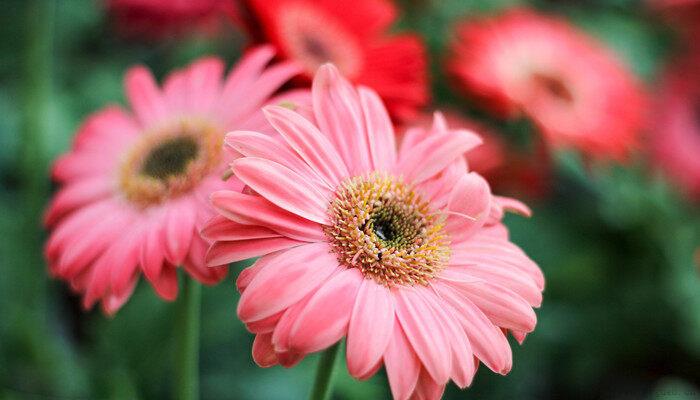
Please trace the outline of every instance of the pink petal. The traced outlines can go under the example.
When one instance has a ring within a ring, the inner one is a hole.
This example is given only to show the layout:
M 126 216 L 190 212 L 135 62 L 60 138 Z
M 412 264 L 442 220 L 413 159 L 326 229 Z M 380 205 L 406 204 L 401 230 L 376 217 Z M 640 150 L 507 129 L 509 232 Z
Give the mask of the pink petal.
M 61 252 L 54 272 L 57 276 L 70 277 L 81 272 L 85 268 L 110 246 L 123 234 L 123 230 L 132 222 L 130 218 L 123 218 L 121 214 L 116 214 L 104 219 L 95 221 L 93 225 L 86 228 L 79 239 L 73 241 Z
M 222 216 L 217 216 L 210 220 L 201 232 L 202 237 L 211 241 L 236 241 L 254 239 L 260 239 L 280 237 L 280 234 L 270 229 L 263 226 L 247 225 L 240 224 L 230 220 Z
M 46 257 L 50 260 L 55 260 L 66 247 L 68 242 L 72 242 L 81 236 L 91 228 L 95 223 L 106 215 L 111 215 L 122 210 L 110 199 L 89 205 L 77 210 L 65 218 L 61 222 L 50 235 L 45 248 Z
M 279 253 L 271 253 L 260 258 L 252 265 L 244 269 L 238 276 L 236 282 L 236 286 L 240 293 L 243 293 L 252 280 L 259 274 L 259 272 L 273 261 Z
M 397 319 L 393 319 L 394 326 L 391 339 L 383 356 L 386 371 L 388 378 L 392 394 L 395 400 L 403 400 L 408 399 L 415 389 L 421 368 L 420 362 Z
M 507 265 L 501 263 L 485 261 L 469 265 L 459 266 L 452 266 L 456 273 L 461 273 L 477 279 L 500 285 L 511 290 L 534 307 L 540 307 L 542 300 L 542 293 L 533 280 L 527 275 Z
M 469 173 L 461 178 L 456 184 L 450 195 L 448 202 L 448 215 L 446 228 L 450 235 L 450 239 L 454 242 L 460 242 L 473 235 L 476 231 L 482 227 L 488 216 L 491 205 L 491 193 L 488 183 L 479 175 L 475 173 Z
M 445 350 L 450 348 L 450 343 L 439 321 L 428 305 L 414 288 L 402 288 L 396 291 L 396 314 L 409 341 L 424 366 L 437 382 L 445 382 L 449 379 L 451 366 L 451 353 Z
M 144 67 L 140 66 L 129 69 L 125 78 L 125 83 L 126 95 L 137 118 L 144 127 L 153 125 L 163 120 L 167 117 L 168 113 L 165 101 L 162 94 L 155 81 L 150 71 Z
M 322 285 L 299 315 L 290 333 L 289 342 L 290 350 L 302 353 L 309 353 L 318 351 L 328 347 L 346 335 L 348 324 L 360 285 L 363 280 L 362 272 L 355 268 L 349 268 L 337 274 Z
M 274 314 L 288 307 L 298 301 L 315 288 L 337 269 L 338 262 L 325 243 L 313 243 L 296 247 L 280 253 L 274 260 L 275 265 L 271 265 L 261 271 L 250 283 L 241 296 L 238 306 L 238 314 L 243 323 L 262 319 Z
M 445 302 L 454 308 L 453 315 L 459 319 L 460 323 L 467 334 L 474 354 L 489 368 L 495 372 L 505 375 L 512 368 L 512 353 L 506 337 L 500 329 L 491 323 L 489 319 L 472 303 L 464 296 L 460 295 L 451 288 L 443 284 L 436 284 L 435 287 Z
M 187 84 L 186 88 L 187 108 L 190 112 L 198 114 L 206 114 L 212 112 L 212 107 L 216 105 L 219 99 L 224 67 L 223 61 L 215 57 L 201 58 L 186 69 L 187 74 L 186 78 Z
M 137 276 L 134 276 L 124 289 L 118 293 L 111 293 L 107 294 L 105 298 L 102 299 L 102 308 L 104 313 L 108 316 L 113 316 L 126 302 L 130 297 L 138 281 Z
M 252 355 L 254 360 L 257 365 L 263 368 L 267 368 L 278 364 L 277 356 L 271 343 L 272 333 L 257 334 L 253 342 Z
M 325 185 L 328 189 L 332 189 L 325 181 L 290 148 L 282 141 L 267 135 L 256 132 L 244 131 L 234 131 L 227 135 L 225 141 L 226 146 L 245 156 L 262 158 L 270 160 L 286 166 L 301 176 L 308 180 L 320 185 Z M 269 125 L 269 123 L 263 118 L 264 124 Z
M 110 195 L 112 190 L 112 182 L 102 177 L 82 179 L 73 183 L 68 184 L 61 189 L 52 200 L 45 217 L 45 224 L 49 226 L 53 225 L 63 216 L 81 206 L 87 204 L 92 203 Z
M 464 388 L 470 385 L 476 371 L 472 349 L 467 336 L 456 318 L 453 314 L 449 307 L 445 307 L 435 292 L 426 289 L 420 291 L 424 299 L 431 307 L 435 315 L 439 318 L 448 339 L 451 343 L 452 364 L 451 371 L 451 376 L 454 381 L 459 387 Z
M 403 174 L 408 181 L 416 183 L 421 182 L 433 176 L 441 171 L 466 152 L 481 144 L 482 140 L 478 135 L 467 131 L 459 130 L 433 134 L 418 143 L 408 151 L 408 154 L 402 154 L 396 171 Z
M 370 89 L 361 86 L 358 90 L 366 126 L 368 138 L 369 150 L 371 153 L 373 165 L 375 170 L 384 171 L 388 172 L 392 169 L 396 162 L 396 147 L 394 129 L 386 109 L 376 92 Z
M 323 191 L 318 187 L 306 181 L 296 173 L 283 165 L 264 159 L 251 157 L 247 157 L 234 161 L 232 168 L 237 177 L 268 200 L 286 210 L 312 221 L 324 224 L 329 224 L 326 212 L 332 193 Z
M 159 279 L 164 261 L 165 253 L 165 244 L 162 239 L 163 228 L 161 227 L 160 218 L 151 222 L 151 226 L 146 229 L 143 240 L 141 244 L 140 263 L 142 269 L 148 280 L 154 281 Z
M 354 377 L 359 378 L 368 374 L 377 364 L 381 359 L 391 338 L 395 319 L 393 297 L 388 288 L 378 284 L 370 279 L 364 279 L 361 285 L 352 313 L 348 330 L 346 355 L 348 371 Z
M 176 299 L 178 292 L 178 281 L 177 268 L 171 265 L 167 265 L 162 268 L 158 277 L 154 280 L 149 279 L 149 280 L 157 294 L 166 301 L 173 301 Z
M 244 260 L 301 245 L 306 243 L 276 235 L 276 237 L 234 241 L 219 241 L 213 244 L 206 253 L 206 264 L 210 266 L 217 266 Z
M 313 124 L 296 113 L 286 108 L 277 106 L 269 106 L 264 109 L 266 117 L 270 123 L 299 155 L 319 175 L 323 178 L 330 188 L 334 188 L 349 175 L 348 171 L 342 159 L 331 143 Z
M 228 127 L 235 127 L 249 115 L 259 110 L 262 106 L 264 102 L 286 82 L 299 73 L 300 69 L 296 64 L 289 62 L 283 62 L 274 65 L 266 69 L 255 81 L 245 94 L 237 98 L 227 98 L 223 99 L 233 103 L 231 108 L 222 110 L 226 116 L 225 120 Z
M 437 400 L 441 399 L 445 388 L 445 384 L 439 384 L 433 380 L 431 376 L 424 369 L 420 375 L 415 390 L 410 399 L 413 400 Z
M 352 176 L 373 170 L 364 125 L 364 120 L 357 93 L 350 83 L 339 73 L 336 67 L 331 64 L 325 64 L 318 69 L 314 78 L 312 86 L 312 99 L 315 118 L 321 132 L 328 136 L 330 140 L 341 155 Z
M 219 282 L 225 277 L 228 271 L 228 267 L 226 265 L 214 266 L 209 267 L 205 265 L 205 254 L 207 250 L 207 245 L 201 237 L 195 236 L 192 240 L 188 256 L 183 265 L 184 269 L 192 276 L 203 284 L 211 285 Z
M 176 265 L 182 264 L 187 255 L 194 232 L 196 217 L 196 210 L 193 204 L 188 201 L 183 200 L 173 205 L 168 211 L 165 221 L 165 230 L 164 234 L 166 257 L 171 264 Z
M 126 282 L 119 284 L 126 287 L 132 277 L 136 272 L 137 263 L 136 258 L 136 248 L 133 244 L 131 237 L 127 236 L 122 238 L 116 242 L 101 255 L 93 265 L 90 272 L 83 301 L 83 307 L 87 309 L 91 308 L 95 302 L 107 294 L 113 280 L 121 280 L 125 277 Z M 112 275 L 113 271 L 120 276 L 113 278 Z
M 499 269 L 505 270 L 510 269 L 512 274 L 524 274 L 530 277 L 539 291 L 544 290 L 544 277 L 542 272 L 536 264 L 519 248 L 508 240 L 506 236 L 497 237 L 493 236 L 502 225 L 483 229 L 469 239 L 468 241 L 461 243 L 457 246 L 453 246 L 450 264 L 459 265 L 473 265 L 478 264 L 497 265 Z
M 257 321 L 251 322 L 246 324 L 246 328 L 251 332 L 256 334 L 267 333 L 272 333 L 278 324 L 281 318 L 284 314 L 284 310 L 278 313 L 266 318 Z
M 144 236 L 142 232 L 137 231 L 127 233 L 116 243 L 112 246 L 120 248 L 116 252 L 122 253 L 118 256 L 116 255 L 112 261 L 110 286 L 112 292 L 117 293 L 125 291 L 131 280 L 137 272 L 139 261 L 140 248 L 139 244 Z
M 267 227 L 285 236 L 302 241 L 316 242 L 326 240 L 326 236 L 319 225 L 306 219 L 282 209 L 259 196 L 254 196 L 232 191 L 219 191 L 211 194 L 211 203 L 223 216 L 238 223 L 246 225 L 258 225 Z
M 281 364 L 285 365 L 292 362 L 294 357 L 290 355 L 289 339 L 292 328 L 299 316 L 315 293 L 318 289 L 318 287 L 312 290 L 303 298 L 282 312 L 283 314 L 274 329 L 272 339 L 273 346 L 278 354 Z M 339 267 L 331 276 L 341 271 Z M 288 356 L 279 356 L 283 353 L 288 353 Z M 302 353 L 294 352 L 293 354 L 304 354 Z
M 463 285 L 453 285 L 462 294 L 469 298 L 494 324 L 500 327 L 525 332 L 531 332 L 535 327 L 537 320 L 536 316 L 530 304 L 521 297 L 510 290 L 494 283 L 484 281 Z

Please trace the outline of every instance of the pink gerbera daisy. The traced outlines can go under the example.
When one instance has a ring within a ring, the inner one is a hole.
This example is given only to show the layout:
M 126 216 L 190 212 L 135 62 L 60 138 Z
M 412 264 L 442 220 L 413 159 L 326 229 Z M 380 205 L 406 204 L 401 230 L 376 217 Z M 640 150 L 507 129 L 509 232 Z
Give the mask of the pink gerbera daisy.
M 554 146 L 574 147 L 596 157 L 609 157 L 623 159 L 636 143 L 643 120 L 644 96 L 636 79 L 612 52 L 562 19 L 541 15 L 525 9 L 515 9 L 494 17 L 468 21 L 459 25 L 453 45 L 453 55 L 447 67 L 468 93 L 481 99 L 495 111 L 507 116 L 514 116 L 522 112 L 534 120 L 549 143 Z
M 214 284 L 226 274 L 226 267 L 206 268 L 204 264 L 206 245 L 197 232 L 212 215 L 207 202 L 209 194 L 218 189 L 242 187 L 238 182 L 221 180 L 227 164 L 221 149 L 225 132 L 234 129 L 270 129 L 259 110 L 276 90 L 299 70 L 291 64 L 280 64 L 266 69 L 266 65 L 275 54 L 270 47 L 255 49 L 224 79 L 222 61 L 214 58 L 202 59 L 168 77 L 162 89 L 158 88 L 150 72 L 145 67 L 135 67 L 128 71 L 125 80 L 126 92 L 133 114 L 117 106 L 108 107 L 90 116 L 78 131 L 71 151 L 57 160 L 53 168 L 53 176 L 62 186 L 49 206 L 45 223 L 53 230 L 45 247 L 51 274 L 68 281 L 74 290 L 83 295 L 83 306 L 88 309 L 101 299 L 105 313 L 111 314 L 117 311 L 129 297 L 142 270 L 160 296 L 168 300 L 175 299 L 178 290 L 176 266 L 183 266 L 187 273 L 203 283 Z M 303 101 L 303 95 L 290 94 L 289 98 Z
M 656 103 L 651 140 L 651 150 L 658 165 L 682 187 L 684 191 L 696 199 L 700 199 L 700 71 L 700 54 L 676 62 L 674 67 L 670 68 L 665 74 L 659 92 L 656 96 Z
M 268 41 L 277 47 L 283 57 L 295 60 L 304 67 L 304 77 L 310 80 L 320 65 L 329 62 L 334 63 L 346 77 L 355 83 L 367 86 L 375 90 L 386 104 L 392 116 L 398 118 L 406 118 L 415 115 L 417 110 L 426 104 L 429 98 L 427 76 L 427 64 L 424 46 L 419 36 L 414 34 L 388 34 L 387 30 L 397 17 L 397 9 L 390 0 L 361 0 L 353 1 L 319 0 L 247 0 L 252 14 L 258 22 L 260 32 L 253 32 L 264 41 Z
M 285 107 L 271 106 L 264 109 L 268 120 L 280 135 L 275 138 L 248 130 L 227 134 L 226 146 L 239 157 L 230 166 L 247 187 L 243 192 L 223 190 L 212 194 L 211 201 L 220 214 L 202 231 L 213 243 L 206 256 L 210 266 L 262 255 L 254 265 L 241 273 L 237 283 L 242 293 L 237 314 L 256 336 L 252 356 L 260 366 L 292 366 L 307 354 L 327 348 L 347 335 L 347 364 L 351 375 L 365 380 L 384 365 L 395 399 L 439 397 L 450 378 L 461 387 L 469 386 L 479 361 L 502 375 L 511 370 L 512 356 L 505 332 L 511 331 L 520 342 L 535 327 L 536 317 L 532 307 L 540 306 L 544 281 L 540 268 L 512 243 L 502 222 L 504 208 L 529 213 L 520 202 L 491 195 L 489 186 L 479 174 L 468 172 L 463 154 L 480 144 L 480 137 L 466 130 L 449 130 L 438 113 L 429 134 L 416 129 L 406 134 L 397 150 L 390 118 L 375 91 L 364 87 L 354 88 L 332 65 L 322 66 L 312 85 L 313 117 L 306 118 Z

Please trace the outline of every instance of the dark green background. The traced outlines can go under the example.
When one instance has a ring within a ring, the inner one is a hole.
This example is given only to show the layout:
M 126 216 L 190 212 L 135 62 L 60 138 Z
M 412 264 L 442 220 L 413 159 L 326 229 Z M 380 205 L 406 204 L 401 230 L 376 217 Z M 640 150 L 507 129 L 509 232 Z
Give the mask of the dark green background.
M 143 281 L 130 301 L 112 320 L 95 311 L 84 314 L 64 284 L 48 278 L 41 248 L 46 235 L 40 224 L 41 212 L 52 190 L 47 171 L 50 161 L 69 147 L 71 136 L 83 117 L 106 104 L 123 101 L 121 81 L 125 69 L 138 62 L 148 65 L 159 76 L 204 54 L 219 54 L 232 64 L 245 44 L 241 35 L 230 28 L 215 39 L 196 38 L 145 44 L 117 39 L 98 3 L 80 0 L 40 1 L 3 0 L 0 9 L 0 290 L 0 399 L 101 399 L 170 398 L 174 370 L 175 304 L 162 302 Z M 691 255 L 700 242 L 698 210 L 680 198 L 639 154 L 627 168 L 614 166 L 585 168 L 576 153 L 556 154 L 553 191 L 547 198 L 532 202 L 536 213 L 531 220 L 508 216 L 513 238 L 540 264 L 547 278 L 543 307 L 537 311 L 539 324 L 522 347 L 514 343 L 514 369 L 506 378 L 481 367 L 472 388 L 463 392 L 450 385 L 445 398 L 512 399 L 641 399 L 700 399 L 700 280 Z M 201 390 L 203 399 L 304 399 L 310 387 L 316 359 L 314 355 L 292 370 L 256 368 L 250 357 L 251 337 L 234 315 L 237 298 L 232 273 L 220 286 L 205 289 L 202 316 Z M 532 6 L 563 15 L 615 49 L 639 77 L 652 86 L 661 67 L 678 46 L 679 40 L 637 0 L 553 1 L 533 1 Z M 403 1 L 404 15 L 397 28 L 419 31 L 430 46 L 435 101 L 475 117 L 514 141 L 535 134 L 525 121 L 505 123 L 489 119 L 453 93 L 439 69 L 452 20 L 525 2 L 508 0 Z M 342 366 L 336 380 L 335 399 L 372 399 L 389 397 L 383 372 L 366 382 L 353 381 Z

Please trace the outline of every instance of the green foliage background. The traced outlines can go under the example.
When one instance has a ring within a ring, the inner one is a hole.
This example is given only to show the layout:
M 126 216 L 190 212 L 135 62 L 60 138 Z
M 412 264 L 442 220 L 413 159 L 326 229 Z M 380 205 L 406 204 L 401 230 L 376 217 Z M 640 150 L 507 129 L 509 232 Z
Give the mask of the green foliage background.
M 197 38 L 154 44 L 141 44 L 119 40 L 111 29 L 98 2 L 75 0 L 3 0 L 0 16 L 0 232 L 0 399 L 99 399 L 170 398 L 174 371 L 175 305 L 162 302 L 143 281 L 128 304 L 111 320 L 96 312 L 83 313 L 63 283 L 49 279 L 42 256 L 41 212 L 52 190 L 47 171 L 51 161 L 69 147 L 71 137 L 83 117 L 108 103 L 123 102 L 121 82 L 125 69 L 136 63 L 146 64 L 162 77 L 167 71 L 206 54 L 219 54 L 232 64 L 244 46 L 242 37 L 231 29 L 216 39 Z M 569 399 L 683 399 L 700 397 L 700 278 L 691 256 L 700 243 L 698 207 L 682 200 L 639 156 L 631 167 L 584 167 L 576 153 L 556 154 L 553 194 L 534 204 L 534 218 L 508 217 L 513 239 L 544 269 L 547 281 L 543 308 L 538 310 L 539 325 L 522 347 L 514 343 L 514 370 L 504 378 L 481 367 L 472 388 L 464 392 L 449 386 L 445 398 L 514 399 L 564 398 Z M 241 264 L 221 285 L 203 290 L 201 380 L 202 399 L 300 399 L 308 394 L 317 357 L 313 356 L 292 370 L 256 368 L 250 357 L 251 337 L 234 315 L 237 295 L 232 281 Z M 633 0 L 537 0 L 529 5 L 569 17 L 573 22 L 615 49 L 651 88 L 659 71 L 678 45 L 677 39 L 641 2 Z M 456 108 L 511 138 L 533 134 L 527 123 L 505 123 L 488 119 L 455 94 L 439 69 L 453 20 L 527 3 L 519 0 L 404 0 L 404 15 L 397 28 L 419 31 L 430 47 L 435 103 Z M 336 378 L 335 399 L 377 399 L 389 397 L 383 373 L 365 382 L 353 381 L 342 367 Z

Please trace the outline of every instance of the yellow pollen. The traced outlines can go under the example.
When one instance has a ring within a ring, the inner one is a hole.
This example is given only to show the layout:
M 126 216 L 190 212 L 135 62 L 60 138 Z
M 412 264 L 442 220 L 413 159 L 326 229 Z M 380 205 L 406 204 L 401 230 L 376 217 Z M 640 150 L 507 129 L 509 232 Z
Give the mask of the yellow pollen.
M 449 239 L 444 230 L 444 218 L 439 214 L 430 212 L 429 204 L 420 197 L 412 188 L 401 180 L 382 173 L 373 173 L 367 176 L 358 176 L 347 180 L 340 185 L 328 209 L 331 224 L 325 228 L 325 232 L 340 263 L 349 268 L 359 268 L 364 275 L 386 286 L 419 284 L 426 285 L 446 264 L 450 256 Z
M 223 130 L 208 121 L 192 118 L 183 118 L 147 132 L 142 137 L 130 150 L 122 162 L 119 177 L 119 186 L 126 199 L 142 207 L 153 205 L 188 192 L 195 186 L 220 163 L 223 138 Z

